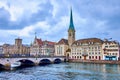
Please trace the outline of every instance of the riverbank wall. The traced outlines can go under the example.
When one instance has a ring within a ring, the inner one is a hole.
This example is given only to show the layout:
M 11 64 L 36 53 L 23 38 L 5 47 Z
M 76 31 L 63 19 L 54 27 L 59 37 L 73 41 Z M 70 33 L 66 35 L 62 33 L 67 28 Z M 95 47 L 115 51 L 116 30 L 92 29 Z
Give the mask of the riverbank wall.
M 120 61 L 117 61 L 113 60 L 115 61 L 111 60 L 113 61 L 107 60 L 79 60 L 73 59 L 69 59 L 69 62 L 82 63 L 89 63 L 102 64 L 120 64 Z

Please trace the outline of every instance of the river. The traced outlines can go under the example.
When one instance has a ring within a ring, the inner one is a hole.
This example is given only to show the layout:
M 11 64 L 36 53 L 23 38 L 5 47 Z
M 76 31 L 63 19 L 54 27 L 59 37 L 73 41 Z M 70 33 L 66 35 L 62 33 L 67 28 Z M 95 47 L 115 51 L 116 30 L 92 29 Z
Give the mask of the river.
M 61 63 L 59 64 L 52 64 L 44 66 L 37 66 L 26 68 L 20 69 L 9 71 L 4 71 L 0 72 L 0 80 L 120 80 L 120 65 L 101 64 L 96 64 L 80 63 Z

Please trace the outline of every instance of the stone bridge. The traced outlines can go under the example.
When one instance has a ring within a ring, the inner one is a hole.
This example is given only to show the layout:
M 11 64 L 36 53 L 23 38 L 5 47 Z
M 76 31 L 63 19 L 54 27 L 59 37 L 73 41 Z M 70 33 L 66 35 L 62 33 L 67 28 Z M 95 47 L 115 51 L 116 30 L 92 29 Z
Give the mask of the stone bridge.
M 41 61 L 49 61 L 50 63 L 54 63 L 60 61 L 58 62 L 62 62 L 65 61 L 65 57 L 63 56 L 57 56 L 53 57 L 12 57 L 0 58 L 0 64 L 5 65 L 3 66 L 9 65 L 16 62 L 16 61 L 20 61 L 20 62 L 24 61 L 28 61 L 37 65 L 41 63 L 43 62 Z

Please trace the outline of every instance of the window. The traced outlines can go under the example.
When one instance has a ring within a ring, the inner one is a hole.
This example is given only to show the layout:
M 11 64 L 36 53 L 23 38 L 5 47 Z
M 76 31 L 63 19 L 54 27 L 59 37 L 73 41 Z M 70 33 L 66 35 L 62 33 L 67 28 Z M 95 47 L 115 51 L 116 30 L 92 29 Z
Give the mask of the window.
M 91 49 L 90 46 L 89 49 Z
M 91 56 L 89 56 L 89 59 L 91 59 Z
M 75 58 L 76 60 L 76 55 Z
M 97 55 L 96 58 L 97 60 Z
M 108 46 L 105 46 L 105 48 L 108 48 Z
M 99 60 L 101 60 L 101 57 L 99 55 Z
M 100 55 L 100 52 L 99 53 Z
M 72 56 L 72 59 L 74 59 L 74 56 Z
M 97 47 L 94 48 L 97 49 Z
M 94 49 L 93 46 L 92 49 Z
M 91 54 L 90 52 L 89 54 Z
M 100 49 L 99 45 L 98 48 L 99 49 Z
M 62 55 L 62 46 L 60 51 L 61 53 Z
M 113 54 L 114 56 L 114 53 Z
M 81 55 L 80 58 L 81 60 Z

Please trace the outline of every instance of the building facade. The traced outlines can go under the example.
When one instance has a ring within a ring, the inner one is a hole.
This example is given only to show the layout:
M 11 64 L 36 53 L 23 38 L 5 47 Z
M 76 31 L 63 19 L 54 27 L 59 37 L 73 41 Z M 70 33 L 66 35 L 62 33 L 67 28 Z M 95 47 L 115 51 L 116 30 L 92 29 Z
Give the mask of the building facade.
M 65 56 L 66 54 L 67 49 L 68 51 L 68 40 L 64 39 L 62 39 L 57 43 L 55 45 L 55 52 L 54 56 Z
M 4 46 L 0 45 L 0 54 L 3 54 L 3 47 Z
M 31 44 L 30 51 L 30 55 L 36 56 L 41 54 L 42 52 L 41 53 L 42 44 L 42 40 L 40 39 L 35 38 L 33 43 Z
M 34 40 L 34 41 L 30 48 L 30 55 L 37 56 L 50 56 L 54 55 L 55 49 L 54 47 L 55 43 L 56 42 L 46 41 L 48 40 L 42 41 L 42 40 L 37 38 L 36 36 Z
M 10 55 L 15 56 L 19 56 L 22 55 L 20 56 L 24 55 L 22 56 L 27 55 L 31 54 L 30 53 L 30 47 L 26 45 L 23 45 L 22 43 L 22 39 L 18 38 L 16 39 L 15 40 L 15 44 L 14 45 L 6 44 L 3 45 L 3 51 L 4 55 L 9 56 Z
M 105 40 L 104 41 L 104 42 L 102 46 L 103 52 L 103 60 L 118 60 L 119 58 L 119 43 L 115 41 L 108 41 L 107 39 Z
M 102 40 L 101 40 L 97 38 L 90 38 L 86 39 L 81 39 L 74 42 L 71 47 L 71 52 L 69 57 L 71 58 L 69 59 L 75 59 L 90 60 L 102 60 L 102 42 L 103 44 Z
M 119 43 L 118 43 L 114 41 L 105 41 L 98 38 L 92 38 L 82 39 L 76 40 L 75 37 L 75 30 L 73 22 L 72 11 L 71 9 L 70 16 L 70 22 L 68 30 L 68 41 L 66 38 L 66 43 L 63 42 L 65 41 L 61 39 L 55 46 L 55 56 L 66 56 L 70 59 L 88 60 L 118 60 L 118 57 L 120 60 L 119 55 L 120 57 Z

